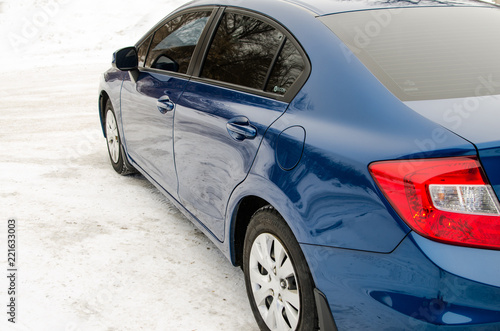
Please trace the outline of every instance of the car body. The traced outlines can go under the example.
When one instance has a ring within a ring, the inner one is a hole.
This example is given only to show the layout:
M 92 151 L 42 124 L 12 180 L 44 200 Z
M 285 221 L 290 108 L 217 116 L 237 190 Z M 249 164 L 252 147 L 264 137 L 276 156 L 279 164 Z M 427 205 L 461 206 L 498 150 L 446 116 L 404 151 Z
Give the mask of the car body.
M 500 329 L 500 182 L 500 67 L 499 58 L 500 8 L 475 1 L 409 1 L 270 0 L 226 1 L 196 0 L 176 10 L 145 35 L 135 46 L 115 52 L 114 66 L 102 76 L 99 99 L 101 121 L 115 171 L 126 174 L 135 168 L 162 191 L 215 243 L 234 265 L 251 264 L 255 240 L 248 240 L 249 232 L 267 217 L 283 222 L 290 231 L 288 238 L 276 229 L 253 234 L 273 234 L 265 240 L 282 243 L 290 255 L 298 278 L 310 277 L 312 287 L 300 282 L 300 295 L 314 297 L 314 303 L 301 303 L 297 322 L 284 312 L 286 326 L 265 319 L 272 305 L 274 290 L 262 307 L 254 310 L 258 322 L 261 308 L 261 329 L 306 330 L 304 311 L 314 317 L 313 326 L 322 330 L 388 330 L 421 329 L 429 330 Z M 303 255 L 305 271 L 297 270 Z M 249 296 L 258 294 L 250 285 Z

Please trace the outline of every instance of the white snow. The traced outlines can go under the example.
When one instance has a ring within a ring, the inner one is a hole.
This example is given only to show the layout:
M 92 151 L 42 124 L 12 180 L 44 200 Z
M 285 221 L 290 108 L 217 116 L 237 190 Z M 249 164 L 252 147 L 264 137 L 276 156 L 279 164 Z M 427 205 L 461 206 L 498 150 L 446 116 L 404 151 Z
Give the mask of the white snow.
M 99 75 L 108 68 L 112 52 L 116 49 L 133 44 L 158 21 L 184 1 L 122 0 L 0 0 L 0 191 L 0 308 L 0 330 L 257 330 L 247 299 L 241 269 L 233 267 L 208 239 L 180 214 L 176 208 L 144 178 L 138 175 L 126 177 L 116 175 L 109 163 L 105 142 L 100 129 L 97 108 L 97 91 Z M 16 325 L 7 322 L 7 222 L 10 218 L 17 221 L 17 246 Z

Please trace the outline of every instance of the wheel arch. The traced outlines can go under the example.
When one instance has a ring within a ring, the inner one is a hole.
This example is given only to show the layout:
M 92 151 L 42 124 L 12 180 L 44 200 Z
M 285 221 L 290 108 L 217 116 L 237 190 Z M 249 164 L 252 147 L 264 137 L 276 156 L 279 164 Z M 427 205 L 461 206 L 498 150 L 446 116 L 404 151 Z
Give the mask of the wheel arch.
M 241 199 L 236 208 L 233 223 L 233 227 L 231 245 L 231 255 L 233 264 L 237 266 L 241 266 L 243 261 L 243 251 L 244 241 L 248 225 L 254 213 L 262 207 L 271 204 L 260 197 L 250 195 L 252 196 L 247 196 Z
M 111 99 L 110 98 L 106 91 L 100 91 L 98 104 L 99 109 L 99 113 L 101 128 L 103 132 L 104 137 L 106 137 L 105 124 L 105 114 L 104 114 L 106 106 L 107 101 Z
M 262 207 L 269 205 L 275 209 L 285 221 L 299 243 L 305 236 L 306 229 L 301 221 L 293 222 L 289 220 L 301 220 L 300 215 L 288 197 L 280 189 L 270 182 L 261 177 L 251 173 L 245 181 L 236 188 L 228 205 L 228 223 L 226 237 L 230 240 L 224 247 L 229 250 L 228 258 L 229 257 L 234 266 L 242 266 L 243 245 L 248 224 L 254 213 Z
M 273 207 L 280 215 L 296 236 L 293 229 L 290 224 L 279 210 L 275 208 L 270 198 L 266 199 L 255 195 L 246 195 L 241 198 L 235 207 L 232 219 L 230 248 L 231 258 L 234 265 L 239 266 L 243 266 L 243 251 L 244 241 L 248 225 L 254 213 L 263 207 L 269 205 Z M 312 276 L 313 295 L 315 300 L 318 323 L 320 330 L 329 330 L 336 331 L 337 327 L 328 303 L 326 296 L 320 290 L 316 288 L 316 279 Z M 308 263 L 306 254 L 304 253 L 307 265 Z

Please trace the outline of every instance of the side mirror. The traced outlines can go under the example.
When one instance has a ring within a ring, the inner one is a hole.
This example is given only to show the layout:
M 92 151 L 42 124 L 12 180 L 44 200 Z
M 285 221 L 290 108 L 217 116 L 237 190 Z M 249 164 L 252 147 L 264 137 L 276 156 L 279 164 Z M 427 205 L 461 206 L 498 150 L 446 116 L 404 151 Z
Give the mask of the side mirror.
M 161 55 L 158 59 L 155 60 L 151 66 L 153 68 L 169 71 L 176 72 L 180 71 L 179 70 L 179 64 L 175 61 L 169 57 L 165 55 Z
M 138 65 L 138 58 L 137 51 L 135 47 L 127 47 L 116 51 L 113 55 L 112 66 L 122 71 L 129 71 L 137 69 Z

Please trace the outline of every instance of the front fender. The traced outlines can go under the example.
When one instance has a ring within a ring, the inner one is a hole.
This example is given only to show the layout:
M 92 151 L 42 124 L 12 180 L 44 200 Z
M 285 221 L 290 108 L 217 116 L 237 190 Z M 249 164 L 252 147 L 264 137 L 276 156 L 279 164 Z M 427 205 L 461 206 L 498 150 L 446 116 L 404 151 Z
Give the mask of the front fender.
M 99 88 L 99 98 L 98 105 L 101 127 L 104 136 L 106 136 L 105 127 L 105 115 L 104 113 L 107 100 L 111 100 L 117 119 L 118 123 L 121 123 L 120 98 L 122 82 L 125 77 L 125 75 L 128 76 L 128 72 L 123 72 L 113 68 L 111 68 L 101 75 L 100 79 Z M 121 129 L 121 126 L 118 128 Z M 122 133 L 122 130 L 119 131 Z

